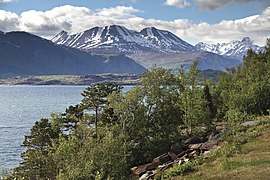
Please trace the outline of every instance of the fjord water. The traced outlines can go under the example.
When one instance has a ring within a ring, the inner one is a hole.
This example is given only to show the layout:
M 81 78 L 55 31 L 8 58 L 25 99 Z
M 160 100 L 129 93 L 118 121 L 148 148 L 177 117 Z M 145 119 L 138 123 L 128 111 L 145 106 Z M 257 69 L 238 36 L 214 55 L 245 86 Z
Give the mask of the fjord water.
M 60 113 L 65 111 L 68 106 L 77 104 L 81 101 L 82 97 L 80 94 L 87 86 L 0 86 L 0 168 L 12 168 L 19 165 L 20 160 L 21 162 L 20 154 L 25 150 L 21 145 L 24 139 L 24 135 L 29 134 L 30 130 L 34 123 L 36 121 L 42 118 L 49 118 L 51 112 L 56 112 Z M 132 86 L 125 86 L 123 91 L 129 90 Z

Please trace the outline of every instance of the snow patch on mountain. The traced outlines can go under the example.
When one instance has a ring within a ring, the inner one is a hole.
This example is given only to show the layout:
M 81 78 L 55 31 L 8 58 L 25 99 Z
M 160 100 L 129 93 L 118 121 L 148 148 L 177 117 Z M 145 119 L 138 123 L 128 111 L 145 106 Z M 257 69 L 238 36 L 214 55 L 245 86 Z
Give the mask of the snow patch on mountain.
M 173 52 L 182 51 L 193 51 L 195 50 L 193 46 L 186 42 L 181 39 L 172 33 L 168 31 L 163 30 L 159 30 L 154 27 L 149 27 L 151 28 L 146 28 L 140 31 L 140 34 L 146 39 L 151 42 L 151 44 L 162 51 L 168 52 L 173 51 Z
M 224 43 L 210 44 L 212 45 L 205 43 L 201 42 L 195 45 L 195 47 L 198 51 L 199 50 L 211 52 L 224 56 L 228 56 L 232 58 L 242 59 L 246 54 L 249 49 L 251 49 L 257 53 L 264 50 L 264 48 L 254 44 L 249 37 L 246 37 L 241 40 L 234 40 L 228 43 Z
M 86 31 L 75 34 L 70 35 L 66 32 L 62 31 L 53 38 L 52 41 L 57 44 L 64 45 L 75 48 L 88 51 L 96 50 L 101 49 L 128 53 L 145 52 L 176 52 L 195 51 L 195 48 L 191 45 L 170 32 L 169 31 L 159 30 L 153 27 L 144 29 L 139 32 L 125 28 L 126 27 L 115 25 L 110 26 L 100 27 L 95 27 Z

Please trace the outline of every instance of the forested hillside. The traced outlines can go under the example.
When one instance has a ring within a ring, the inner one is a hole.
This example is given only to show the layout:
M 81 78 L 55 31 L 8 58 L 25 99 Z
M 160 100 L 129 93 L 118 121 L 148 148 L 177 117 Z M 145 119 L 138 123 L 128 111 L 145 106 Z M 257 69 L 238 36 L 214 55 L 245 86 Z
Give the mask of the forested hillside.
M 214 125 L 218 122 L 223 122 L 231 129 L 231 133 L 245 121 L 253 120 L 257 116 L 269 115 L 270 103 L 270 41 L 268 39 L 265 52 L 256 53 L 249 49 L 242 66 L 231 69 L 220 77 L 216 85 L 210 81 L 203 80 L 203 86 L 199 86 L 199 73 L 196 62 L 192 64 L 189 72 L 185 74 L 182 67 L 177 74 L 169 70 L 157 67 L 145 72 L 141 78 L 141 83 L 125 94 L 122 93 L 120 86 L 111 84 L 99 84 L 88 87 L 82 94 L 83 98 L 80 104 L 68 107 L 64 113 L 52 115 L 52 119 L 42 119 L 33 126 L 30 134 L 26 136 L 23 145 L 27 149 L 22 155 L 23 161 L 19 167 L 15 168 L 11 178 L 23 179 L 128 179 L 131 175 L 130 168 L 151 161 L 154 157 L 169 151 L 172 144 L 194 137 L 213 131 Z

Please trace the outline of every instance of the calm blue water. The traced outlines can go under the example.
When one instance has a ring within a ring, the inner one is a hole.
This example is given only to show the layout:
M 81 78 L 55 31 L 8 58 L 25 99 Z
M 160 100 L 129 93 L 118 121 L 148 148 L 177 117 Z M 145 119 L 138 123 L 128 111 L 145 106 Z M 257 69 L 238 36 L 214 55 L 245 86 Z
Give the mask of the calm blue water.
M 21 162 L 20 154 L 25 150 L 20 146 L 24 139 L 24 135 L 28 134 L 35 121 L 36 121 L 42 118 L 50 117 L 50 112 L 63 112 L 69 105 L 73 105 L 77 104 L 81 101 L 82 97 L 80 94 L 85 88 L 87 86 L 0 86 L 0 168 L 12 168 L 19 165 L 20 160 Z M 133 86 L 125 86 L 124 91 L 128 90 Z

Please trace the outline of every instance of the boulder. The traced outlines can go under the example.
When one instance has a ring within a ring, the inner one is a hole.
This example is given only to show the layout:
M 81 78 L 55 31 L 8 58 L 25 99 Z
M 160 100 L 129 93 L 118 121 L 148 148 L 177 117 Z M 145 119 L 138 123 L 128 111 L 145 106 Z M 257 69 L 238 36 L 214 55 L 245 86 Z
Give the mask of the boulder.
M 208 156 L 209 155 L 211 151 L 204 151 L 203 156 Z
M 171 167 L 172 167 L 175 162 L 171 161 L 169 162 L 158 166 L 158 168 L 162 171 L 163 171 Z
M 139 165 L 141 166 L 138 166 L 131 168 L 132 175 L 133 174 L 136 176 L 140 176 L 146 172 L 146 167 L 143 165 Z
M 184 141 L 184 144 L 194 144 L 203 143 L 207 141 L 208 140 L 206 136 L 200 136 L 202 137 L 194 138 L 190 138 Z
M 146 170 L 149 171 L 156 169 L 158 166 L 159 165 L 161 164 L 158 163 L 150 163 L 146 166 Z
M 193 139 L 194 138 L 189 138 L 185 140 L 183 140 L 183 143 L 186 145 L 191 143 Z
M 167 154 L 169 153 L 165 153 L 153 159 L 153 163 L 161 164 L 171 161 L 171 157 Z
M 131 172 L 136 176 L 140 176 L 146 172 L 149 171 L 156 169 L 158 167 L 159 163 L 155 162 L 151 163 L 150 163 L 138 166 L 131 168 Z
M 184 161 L 185 162 L 189 162 L 191 160 L 188 158 L 184 158 L 183 162 Z
M 214 144 L 209 143 L 205 143 L 201 145 L 200 149 L 204 151 L 208 151 L 213 149 L 217 146 Z
M 140 180 L 147 180 L 149 175 L 150 174 L 146 173 L 142 175 L 139 179 Z
M 148 180 L 151 175 L 153 175 L 153 172 L 149 171 L 148 170 L 145 174 L 141 175 L 142 176 L 138 179 L 141 180 Z
M 202 145 L 202 143 L 197 143 L 199 144 L 191 144 L 187 147 L 190 149 L 195 150 L 199 150 Z
M 190 149 L 187 150 L 177 155 L 178 158 L 181 158 L 186 156 L 191 152 L 193 151 Z
M 208 136 L 208 141 L 217 141 L 221 136 L 221 134 L 217 131 L 216 131 L 212 133 Z
M 242 126 L 247 127 L 254 126 L 260 122 L 257 120 L 254 121 L 247 121 L 241 124 Z
M 169 151 L 175 154 L 179 154 L 184 151 L 183 148 L 179 143 L 176 143 L 172 145 L 170 149 L 172 149 Z
M 178 165 L 180 165 L 184 163 L 184 162 L 181 158 L 178 162 Z
M 193 157 L 191 156 L 196 157 L 198 154 L 198 152 L 196 150 L 192 151 L 189 155 L 189 157 Z
M 171 160 L 175 161 L 178 157 L 175 153 L 171 152 L 168 152 L 169 157 L 170 155 Z

